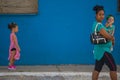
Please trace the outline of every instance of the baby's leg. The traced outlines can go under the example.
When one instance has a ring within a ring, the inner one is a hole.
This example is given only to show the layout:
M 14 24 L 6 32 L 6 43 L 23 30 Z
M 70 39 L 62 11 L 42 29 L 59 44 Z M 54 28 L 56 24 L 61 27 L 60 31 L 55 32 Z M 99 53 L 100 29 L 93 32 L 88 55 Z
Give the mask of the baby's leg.
M 113 46 L 111 46 L 110 50 L 113 51 Z

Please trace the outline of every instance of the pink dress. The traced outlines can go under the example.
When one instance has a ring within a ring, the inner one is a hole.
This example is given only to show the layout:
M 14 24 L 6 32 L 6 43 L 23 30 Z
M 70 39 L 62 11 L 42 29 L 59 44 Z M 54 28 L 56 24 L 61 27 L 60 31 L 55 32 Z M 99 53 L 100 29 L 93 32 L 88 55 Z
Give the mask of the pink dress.
M 9 56 L 8 61 L 11 57 L 11 49 L 15 48 L 16 50 L 16 55 L 14 57 L 15 60 L 19 60 L 20 58 L 20 53 L 17 49 L 17 47 L 16 47 L 14 42 L 12 38 L 13 35 L 15 35 L 15 33 L 11 33 L 10 36 L 10 43 L 9 52 Z M 17 39 L 17 38 L 16 37 L 16 39 Z M 17 42 L 18 42 L 18 41 L 17 40 Z

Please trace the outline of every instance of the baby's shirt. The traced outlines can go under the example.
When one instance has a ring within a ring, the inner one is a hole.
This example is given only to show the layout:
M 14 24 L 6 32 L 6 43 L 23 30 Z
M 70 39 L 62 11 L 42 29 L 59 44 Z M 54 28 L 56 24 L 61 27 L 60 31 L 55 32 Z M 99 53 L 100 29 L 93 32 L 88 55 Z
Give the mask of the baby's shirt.
M 113 32 L 114 34 L 115 26 L 114 25 L 106 27 L 106 31 L 111 35 L 114 35 Z

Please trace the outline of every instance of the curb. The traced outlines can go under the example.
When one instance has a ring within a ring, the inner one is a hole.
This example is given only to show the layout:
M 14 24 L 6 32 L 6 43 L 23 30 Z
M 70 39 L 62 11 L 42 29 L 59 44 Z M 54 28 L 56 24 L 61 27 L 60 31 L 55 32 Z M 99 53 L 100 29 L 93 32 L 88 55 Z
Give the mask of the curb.
M 35 77 L 40 76 L 42 77 L 47 76 L 52 76 L 50 77 L 57 76 L 83 76 L 88 77 L 92 76 L 92 72 L 1 72 L 0 75 L 1 77 L 6 76 L 37 76 Z M 109 73 L 107 72 L 101 72 L 100 75 L 100 77 L 104 76 L 109 77 Z M 118 73 L 118 77 L 120 77 L 120 73 Z

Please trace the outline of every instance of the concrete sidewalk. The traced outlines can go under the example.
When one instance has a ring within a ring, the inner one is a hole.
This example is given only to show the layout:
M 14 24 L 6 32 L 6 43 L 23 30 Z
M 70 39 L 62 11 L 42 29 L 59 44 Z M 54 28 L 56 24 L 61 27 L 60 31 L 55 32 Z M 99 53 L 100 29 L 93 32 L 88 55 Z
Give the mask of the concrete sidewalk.
M 50 65 L 48 66 L 17 66 L 17 70 L 13 71 L 8 70 L 6 66 L 0 67 L 0 80 L 91 80 L 92 70 L 93 72 L 94 66 L 92 65 Z M 110 80 L 109 75 L 109 68 L 108 70 L 107 66 L 104 66 L 99 78 L 99 80 Z M 118 80 L 120 80 L 120 66 L 118 66 Z

